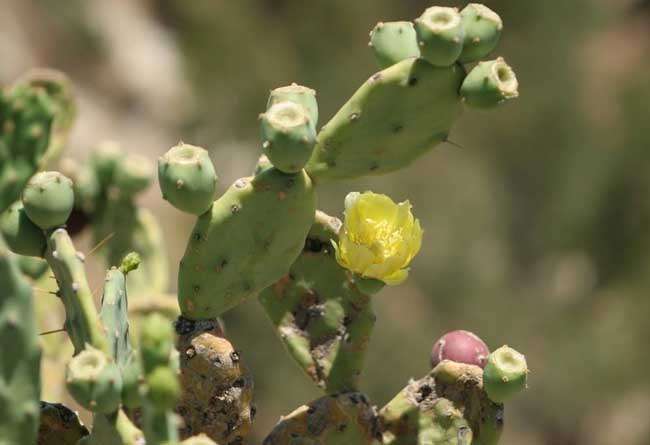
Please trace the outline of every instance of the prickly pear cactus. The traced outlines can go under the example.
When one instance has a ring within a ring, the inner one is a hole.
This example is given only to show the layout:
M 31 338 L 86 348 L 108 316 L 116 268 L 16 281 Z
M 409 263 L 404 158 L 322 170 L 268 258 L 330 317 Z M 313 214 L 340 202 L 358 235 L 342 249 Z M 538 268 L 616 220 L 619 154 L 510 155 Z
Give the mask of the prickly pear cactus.
M 8 249 L 2 237 L 0 236 L 0 299 L 0 384 L 0 444 L 9 445 L 24 443 L 35 443 L 39 421 L 40 369 L 40 350 L 34 316 L 31 287 L 20 272 L 15 258 Z
M 462 10 L 433 6 L 412 22 L 382 22 L 371 31 L 371 45 L 382 71 L 371 76 L 319 132 L 316 90 L 296 84 L 273 89 L 260 116 L 261 156 L 252 176 L 239 179 L 221 196 L 216 197 L 217 171 L 205 149 L 180 142 L 159 159 L 158 178 L 164 200 L 197 218 L 178 270 L 178 304 L 168 297 L 166 244 L 154 215 L 137 205 L 137 199 L 152 182 L 153 166 L 139 155 L 123 152 L 116 143 L 100 144 L 85 165 L 67 159 L 60 163 L 65 173 L 37 171 L 60 154 L 76 112 L 68 79 L 51 72 L 33 72 L 0 93 L 0 285 L 0 344 L 0 444 L 149 445 L 246 445 L 255 415 L 252 377 L 239 352 L 225 336 L 217 317 L 250 297 L 258 297 L 290 356 L 326 395 L 283 416 L 264 441 L 264 445 L 497 445 L 503 424 L 503 403 L 526 387 L 528 370 L 524 356 L 506 346 L 492 352 L 476 335 L 466 331 L 449 332 L 433 345 L 431 360 L 433 370 L 420 380 L 412 381 L 379 412 L 360 390 L 364 361 L 375 322 L 372 303 L 384 286 L 396 286 L 405 281 L 423 240 L 423 231 L 408 200 L 397 204 L 390 197 L 372 192 L 350 192 L 344 200 L 343 222 L 316 210 L 316 185 L 324 181 L 387 173 L 405 167 L 448 137 L 464 107 L 490 109 L 518 95 L 517 76 L 501 57 L 482 62 L 496 47 L 504 27 L 498 15 L 483 5 L 471 4 Z M 36 280 L 50 268 L 55 280 L 39 291 L 54 293 L 65 311 L 64 329 L 75 352 L 65 355 L 67 393 L 94 416 L 87 430 L 73 412 L 61 405 L 43 402 L 39 410 L 39 352 L 28 276 Z M 75 248 L 72 237 L 90 227 L 98 254 L 108 266 L 99 311 L 86 272 L 86 256 Z
M 371 32 L 371 46 L 383 70 L 370 77 L 320 131 L 315 149 L 306 169 L 315 181 L 350 178 L 387 173 L 405 167 L 440 143 L 448 140 L 454 123 L 461 113 L 464 103 L 471 107 L 488 108 L 516 97 L 518 84 L 515 74 L 503 59 L 475 67 L 468 75 L 461 64 L 485 57 L 496 47 L 503 24 L 498 15 L 485 6 L 472 4 L 460 13 L 454 8 L 430 7 L 415 22 L 415 26 L 402 22 L 379 23 Z
M 314 382 L 328 393 L 357 389 L 371 333 L 376 319 L 371 306 L 371 297 L 361 292 L 357 287 L 349 272 L 337 263 L 331 241 L 336 238 L 342 221 L 317 211 L 315 221 L 308 235 L 302 252 L 285 276 L 260 294 L 260 301 L 267 312 L 287 350 Z

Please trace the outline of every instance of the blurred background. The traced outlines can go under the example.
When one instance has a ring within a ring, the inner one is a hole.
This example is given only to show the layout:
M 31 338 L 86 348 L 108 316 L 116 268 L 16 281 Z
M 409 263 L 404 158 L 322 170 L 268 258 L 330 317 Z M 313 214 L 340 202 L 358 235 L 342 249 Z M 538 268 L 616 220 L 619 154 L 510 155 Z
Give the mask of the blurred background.
M 507 406 L 507 424 L 503 444 L 650 445 L 650 384 L 646 374 L 650 361 L 650 129 L 648 122 L 650 51 L 650 2 L 627 0 L 484 0 L 505 19 L 505 32 L 498 52 L 517 70 L 521 98 L 493 112 L 467 111 L 450 136 L 458 146 L 442 145 L 405 170 L 385 176 L 327 186 L 318 191 L 322 210 L 340 216 L 347 191 L 368 189 L 411 201 L 425 231 L 424 244 L 407 284 L 385 290 L 374 299 L 379 321 L 372 340 L 363 389 L 381 407 L 410 379 L 426 374 L 431 345 L 445 331 L 462 328 L 479 333 L 493 349 L 506 343 L 525 353 L 532 371 L 529 390 Z M 294 81 L 317 89 L 323 124 L 376 68 L 366 35 L 378 20 L 415 19 L 432 0 L 0 0 L 0 83 L 7 84 L 31 67 L 46 66 L 63 70 L 73 79 L 80 110 L 68 154 L 83 160 L 100 140 L 115 139 L 127 149 L 155 159 L 180 140 L 209 148 L 224 189 L 236 178 L 250 174 L 260 151 L 257 114 L 264 110 L 268 90 Z M 254 443 L 260 441 L 280 416 L 320 394 L 283 351 L 257 301 L 251 301 L 224 316 L 230 338 L 247 360 L 255 379 L 258 413 Z M 170 252 L 170 274 L 173 278 L 193 221 L 162 201 L 156 186 L 141 199 L 161 219 Z M 102 276 L 98 268 L 93 279 L 99 284 Z M 437 4 L 465 6 L 441 0 Z

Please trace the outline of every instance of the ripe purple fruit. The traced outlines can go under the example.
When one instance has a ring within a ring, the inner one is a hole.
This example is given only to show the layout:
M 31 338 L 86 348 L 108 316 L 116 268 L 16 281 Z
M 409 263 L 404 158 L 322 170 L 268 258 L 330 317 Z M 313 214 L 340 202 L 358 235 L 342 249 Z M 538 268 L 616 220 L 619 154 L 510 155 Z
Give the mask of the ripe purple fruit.
M 437 366 L 442 360 L 449 360 L 460 363 L 475 365 L 484 368 L 490 353 L 489 349 L 485 343 L 474 333 L 464 330 L 455 330 L 447 333 L 438 340 L 433 347 L 431 357 L 431 363 L 432 367 Z

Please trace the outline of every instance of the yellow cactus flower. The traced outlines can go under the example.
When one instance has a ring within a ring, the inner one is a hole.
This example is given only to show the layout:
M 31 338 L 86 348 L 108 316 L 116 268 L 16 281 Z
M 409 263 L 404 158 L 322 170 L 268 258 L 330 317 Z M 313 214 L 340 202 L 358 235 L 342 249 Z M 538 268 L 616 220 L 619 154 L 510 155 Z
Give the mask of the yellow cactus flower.
M 343 267 L 363 277 L 380 280 L 389 285 L 398 285 L 408 277 L 408 266 L 421 247 L 422 231 L 419 221 L 413 217 L 410 203 L 407 201 L 397 204 L 386 195 L 369 192 L 360 193 L 354 192 L 348 194 L 345 200 L 345 213 L 344 223 L 339 234 L 339 242 L 334 244 L 337 262 Z

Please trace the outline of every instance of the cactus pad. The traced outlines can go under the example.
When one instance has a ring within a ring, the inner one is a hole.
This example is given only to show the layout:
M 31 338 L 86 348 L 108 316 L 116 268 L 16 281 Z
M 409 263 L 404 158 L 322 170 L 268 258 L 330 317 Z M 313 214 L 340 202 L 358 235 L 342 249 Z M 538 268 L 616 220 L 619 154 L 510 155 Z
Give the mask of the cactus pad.
M 314 153 L 306 168 L 314 180 L 353 178 L 368 175 L 381 174 L 397 170 L 408 165 L 421 155 L 447 139 L 453 123 L 461 111 L 461 104 L 458 91 L 465 75 L 463 68 L 457 65 L 441 68 L 432 66 L 422 59 L 407 59 L 372 76 L 352 97 L 321 130 Z
M 315 196 L 311 181 L 304 172 L 291 175 L 270 168 L 253 177 L 239 179 L 216 201 L 209 212 L 200 216 L 193 230 L 180 266 L 178 288 L 181 311 L 185 317 L 195 319 L 209 319 L 217 316 L 249 297 L 254 295 L 277 280 L 286 273 L 301 251 L 315 214 Z

